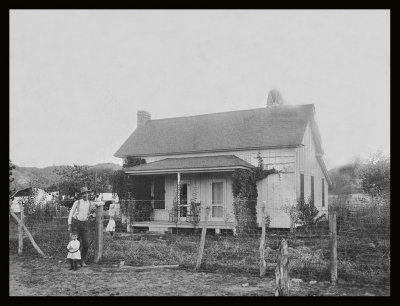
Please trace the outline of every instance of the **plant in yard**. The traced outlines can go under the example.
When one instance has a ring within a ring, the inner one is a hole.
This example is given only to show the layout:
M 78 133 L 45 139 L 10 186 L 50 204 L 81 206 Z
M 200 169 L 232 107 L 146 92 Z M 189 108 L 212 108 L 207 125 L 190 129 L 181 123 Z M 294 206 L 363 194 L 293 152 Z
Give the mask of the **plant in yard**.
M 171 215 L 172 213 L 172 222 L 177 224 L 178 222 L 179 224 L 179 210 L 178 201 L 174 197 L 172 208 Z
M 170 215 L 170 222 L 175 223 L 176 227 L 176 231 L 179 223 L 181 223 L 179 215 L 180 216 L 179 212 L 180 208 L 178 204 L 178 194 L 179 190 L 178 185 L 177 183 L 175 186 L 175 192 L 172 205 L 172 209 Z
M 59 217 L 65 217 L 69 215 L 69 211 L 67 207 L 64 206 L 59 204 L 57 200 L 57 204 L 55 204 L 57 208 L 56 212 L 56 216 Z M 56 201 L 55 199 L 54 201 Z
M 298 199 L 297 202 L 297 208 L 300 213 L 299 214 L 299 221 L 309 229 L 310 235 L 311 233 L 311 226 L 315 224 L 316 218 L 319 212 L 317 208 L 315 207 L 314 203 L 311 198 L 310 196 L 307 200 L 307 201 L 303 199 Z
M 371 199 L 370 203 L 355 213 L 354 212 L 353 218 L 356 218 L 358 222 L 355 225 L 360 227 L 364 233 L 377 234 L 383 234 L 387 235 L 390 234 L 390 199 L 388 196 L 384 196 L 378 193 L 376 193 Z
M 293 233 L 295 232 L 296 226 L 299 223 L 300 219 L 301 212 L 296 204 L 294 205 L 290 205 L 287 199 L 285 206 L 284 204 L 281 208 L 282 212 L 283 211 L 289 216 L 290 222 L 290 232 Z
M 200 214 L 201 204 L 200 202 L 196 202 L 193 200 L 191 200 L 190 205 L 190 215 L 191 213 L 190 223 L 195 227 L 197 226 L 200 221 Z
M 192 192 L 190 203 L 190 217 L 189 222 L 195 227 L 199 224 L 200 220 L 201 203 L 198 200 L 198 186 L 195 185 L 191 188 Z
M 224 215 L 224 221 L 225 225 L 232 225 L 232 223 L 235 227 L 235 228 L 237 227 L 236 220 L 232 212 L 228 211 L 226 211 Z
M 383 154 L 380 150 L 370 156 L 368 159 L 359 166 L 357 173 L 362 190 L 370 196 L 371 200 L 359 214 L 358 218 L 363 224 L 364 231 L 373 232 L 378 232 L 389 233 L 390 216 L 390 156 Z
M 390 156 L 385 155 L 380 151 L 379 151 L 369 157 L 366 162 L 361 163 L 357 170 L 356 174 L 360 181 L 361 187 L 364 192 L 372 196 L 378 195 L 382 196 L 390 194 Z

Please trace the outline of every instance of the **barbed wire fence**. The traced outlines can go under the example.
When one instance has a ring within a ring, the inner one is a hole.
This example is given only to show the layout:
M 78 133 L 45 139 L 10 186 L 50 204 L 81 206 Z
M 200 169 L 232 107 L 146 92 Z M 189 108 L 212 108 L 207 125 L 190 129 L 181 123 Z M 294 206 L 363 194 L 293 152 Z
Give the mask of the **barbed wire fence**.
M 198 205 L 196 213 L 187 208 L 153 213 L 144 212 L 140 213 L 134 209 L 135 205 L 144 205 L 146 201 L 121 201 L 121 212 L 125 210 L 130 211 L 130 215 L 121 218 L 119 227 L 117 222 L 116 233 L 114 237 L 105 234 L 103 260 L 115 264 L 121 261 L 131 265 L 154 265 L 177 264 L 184 268 L 194 270 L 198 261 L 202 229 L 206 226 L 206 235 L 200 269 L 209 272 L 223 272 L 260 274 L 261 252 L 265 258 L 265 274 L 272 277 L 275 272 L 277 252 L 282 239 L 287 240 L 289 247 L 289 266 L 291 270 L 291 276 L 311 280 L 315 278 L 329 280 L 329 241 L 330 237 L 328 221 L 322 222 L 305 227 L 296 226 L 292 230 L 275 228 L 269 226 L 273 218 L 286 218 L 286 214 L 283 210 L 259 206 L 255 217 L 241 216 L 241 225 L 237 224 L 236 219 L 232 210 L 220 209 L 211 203 L 202 203 Z M 265 226 L 265 241 L 261 247 L 262 226 L 263 217 Z M 209 217 L 206 225 L 204 221 L 207 211 L 206 207 L 210 207 L 208 211 Z M 131 234 L 127 233 L 125 223 L 128 224 Z M 140 235 L 141 231 L 148 233 Z
M 283 220 L 288 220 L 288 211 L 281 208 L 269 207 L 262 203 L 252 203 L 256 210 L 256 214 L 235 215 L 234 211 L 211 202 L 199 203 L 187 203 L 178 207 L 176 202 L 171 210 L 165 209 L 165 202 L 152 200 L 121 200 L 111 217 L 115 222 L 115 234 L 103 233 L 101 263 L 115 265 L 123 261 L 125 265 L 140 266 L 175 265 L 193 271 L 197 270 L 209 272 L 232 273 L 244 273 L 269 277 L 275 277 L 280 244 L 284 238 L 288 245 L 289 273 L 291 279 L 295 278 L 304 281 L 330 281 L 332 277 L 332 229 L 327 216 L 309 224 L 291 223 L 282 228 L 276 226 Z M 390 277 L 390 212 L 387 208 L 376 205 L 361 205 L 356 209 L 351 209 L 340 201 L 329 204 L 329 215 L 336 214 L 337 242 L 336 268 L 339 280 L 388 285 Z M 37 244 L 46 255 L 59 259 L 66 259 L 66 248 L 69 238 L 67 227 L 69 208 L 60 201 L 53 201 L 34 211 L 25 210 L 23 220 Z M 18 225 L 14 218 L 9 218 L 10 233 L 9 240 L 11 253 L 18 253 Z M 96 221 L 93 217 L 90 223 L 90 245 L 88 255 L 89 262 L 95 258 Z M 25 235 L 22 254 L 30 256 L 38 254 Z M 109 209 L 105 206 L 102 218 L 103 230 L 107 227 L 110 217 Z M 239 201 L 237 205 L 245 205 Z
M 357 202 L 350 206 L 344 198 L 331 201 L 330 210 L 337 213 L 337 224 L 338 240 L 337 245 L 338 267 L 338 275 L 341 279 L 359 283 L 381 285 L 387 286 L 390 282 L 390 205 L 373 199 L 371 203 Z
M 29 198 L 20 199 L 19 207 L 14 213 L 24 224 L 37 245 L 46 256 L 57 259 L 66 259 L 67 253 L 66 247 L 69 241 L 70 237 L 68 230 L 68 218 L 71 201 L 55 200 L 37 205 L 32 205 Z M 9 236 L 10 252 L 14 253 L 20 242 L 18 235 L 22 237 L 23 246 L 21 252 L 23 255 L 32 256 L 40 255 L 33 245 L 27 238 L 27 232 L 19 228 L 17 220 L 10 215 L 9 222 Z M 87 255 L 89 261 L 93 261 L 94 256 L 95 226 L 95 217 L 89 218 L 89 226 L 88 231 L 89 235 L 89 251 Z

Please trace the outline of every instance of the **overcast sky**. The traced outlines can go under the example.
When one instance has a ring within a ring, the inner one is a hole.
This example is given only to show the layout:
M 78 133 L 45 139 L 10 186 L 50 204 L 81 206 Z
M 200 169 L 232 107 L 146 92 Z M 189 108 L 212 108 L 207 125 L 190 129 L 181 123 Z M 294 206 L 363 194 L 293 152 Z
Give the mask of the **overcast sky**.
M 65 164 L 94 164 L 104 162 L 122 163 L 112 156 L 136 127 L 136 112 L 141 109 L 149 111 L 154 119 L 265 107 L 269 90 L 276 88 L 281 92 L 286 104 L 314 104 L 328 168 L 347 162 L 357 155 L 365 156 L 379 149 L 390 153 L 390 12 L 382 10 L 342 11 L 194 10 L 119 11 L 55 10 L 10 11 L 10 158 L 16 165 L 41 167 Z

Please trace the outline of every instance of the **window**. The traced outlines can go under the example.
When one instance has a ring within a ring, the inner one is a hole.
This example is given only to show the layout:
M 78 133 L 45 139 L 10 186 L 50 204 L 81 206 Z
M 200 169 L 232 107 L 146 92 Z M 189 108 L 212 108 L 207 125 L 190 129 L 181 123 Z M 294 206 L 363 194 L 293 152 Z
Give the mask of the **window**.
M 304 201 L 304 174 L 300 174 L 300 200 Z
M 214 218 L 223 218 L 223 182 L 213 182 L 212 185 L 212 210 L 211 217 Z
M 156 177 L 154 181 L 154 209 L 165 209 L 165 177 L 161 176 L 162 177 Z
M 314 176 L 311 176 L 311 197 L 312 205 L 314 205 Z
M 326 206 L 325 205 L 325 189 L 324 178 L 322 178 L 322 207 Z

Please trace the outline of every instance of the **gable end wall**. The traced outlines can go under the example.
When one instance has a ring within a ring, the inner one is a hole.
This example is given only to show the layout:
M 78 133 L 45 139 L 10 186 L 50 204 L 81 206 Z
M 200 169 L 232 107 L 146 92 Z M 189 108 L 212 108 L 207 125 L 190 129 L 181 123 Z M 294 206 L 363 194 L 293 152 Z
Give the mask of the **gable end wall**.
M 314 193 L 315 205 L 320 212 L 321 213 L 327 213 L 328 207 L 328 183 L 326 178 L 316 157 L 316 148 L 309 123 L 306 128 L 302 143 L 302 145 L 296 149 L 297 153 L 296 182 L 296 195 L 298 199 L 300 196 L 300 174 L 304 173 L 304 195 L 306 200 L 311 194 L 311 176 L 314 176 Z M 325 184 L 325 206 L 322 208 L 322 178 L 324 178 Z

